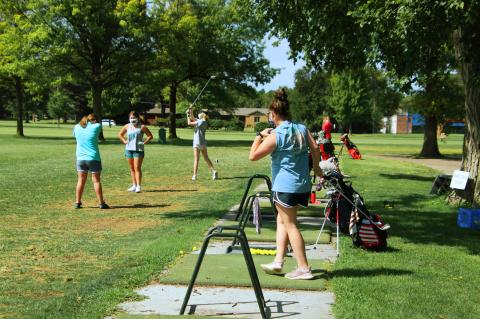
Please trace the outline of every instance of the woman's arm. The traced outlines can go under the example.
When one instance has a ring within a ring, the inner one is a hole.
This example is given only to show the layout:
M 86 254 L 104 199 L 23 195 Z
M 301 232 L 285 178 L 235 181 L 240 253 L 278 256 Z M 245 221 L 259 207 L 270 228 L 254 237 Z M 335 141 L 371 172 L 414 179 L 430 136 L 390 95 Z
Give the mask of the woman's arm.
M 129 143 L 128 142 L 125 138 L 126 137 L 124 137 L 127 130 L 127 125 L 129 124 L 125 125 L 124 125 L 118 134 L 118 138 L 125 144 Z
M 144 144 L 146 144 L 150 142 L 153 139 L 153 135 L 149 129 L 144 124 L 141 129 L 143 133 L 144 133 L 148 136 L 147 137 L 144 141 Z
M 261 132 L 261 136 L 256 136 L 252 144 L 250 151 L 249 159 L 252 161 L 258 160 L 266 156 L 274 151 L 276 147 L 276 135 L 271 128 L 267 128 Z
M 193 110 L 191 106 L 190 106 L 188 110 L 187 111 L 187 124 L 190 126 L 194 126 L 196 123 L 196 121 L 193 115 Z
M 314 172 L 315 175 L 320 177 L 323 176 L 323 173 L 319 166 L 320 157 L 320 153 L 318 145 L 311 134 L 310 131 L 307 131 L 307 134 L 309 146 L 312 157 L 313 166 Z

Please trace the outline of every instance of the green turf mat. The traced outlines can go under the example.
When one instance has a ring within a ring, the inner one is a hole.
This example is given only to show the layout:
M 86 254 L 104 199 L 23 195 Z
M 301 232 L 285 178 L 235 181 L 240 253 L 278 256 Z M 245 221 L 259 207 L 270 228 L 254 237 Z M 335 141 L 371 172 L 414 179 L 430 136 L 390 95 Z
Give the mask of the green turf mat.
M 250 241 L 271 242 L 275 242 L 276 236 L 276 227 L 274 222 L 264 222 L 262 224 L 261 233 L 257 235 L 254 224 L 247 224 L 245 231 L 248 240 Z M 315 244 L 321 226 L 317 226 L 300 224 L 299 227 L 304 238 L 306 244 Z M 325 227 L 319 241 L 320 244 L 330 243 L 331 239 L 331 230 Z M 227 226 L 238 225 L 238 221 L 226 221 L 224 225 Z
M 196 281 L 195 285 L 228 286 L 235 286 L 252 287 L 251 282 L 243 255 L 239 254 L 226 254 L 224 255 L 205 255 L 201 268 Z M 261 271 L 260 264 L 264 263 L 268 263 L 273 260 L 273 256 L 269 256 L 253 255 L 254 261 L 262 288 L 292 289 L 321 290 L 325 289 L 325 264 L 323 260 L 309 260 L 313 272 L 316 277 L 312 280 L 289 280 L 280 275 L 268 275 Z M 164 277 L 160 279 L 160 282 L 166 284 L 183 284 L 188 285 L 196 263 L 198 255 L 187 254 L 179 262 L 172 267 Z M 292 258 L 286 258 L 285 265 L 285 270 L 289 271 L 296 267 L 296 261 Z

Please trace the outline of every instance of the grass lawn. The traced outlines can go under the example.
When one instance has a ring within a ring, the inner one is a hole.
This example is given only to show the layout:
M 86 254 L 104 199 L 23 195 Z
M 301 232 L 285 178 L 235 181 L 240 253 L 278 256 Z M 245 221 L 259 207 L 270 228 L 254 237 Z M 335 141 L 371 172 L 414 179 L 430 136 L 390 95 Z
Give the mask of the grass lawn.
M 123 155 L 123 147 L 115 138 L 119 128 L 105 128 L 106 142 L 100 146 L 104 170 L 102 176 L 106 201 L 114 208 L 104 211 L 97 209 L 91 183 L 87 184 L 83 202 L 88 207 L 81 210 L 72 210 L 76 177 L 74 165 L 75 144 L 71 136 L 72 125 L 27 124 L 25 128 L 26 139 L 15 138 L 14 121 L 0 121 L 0 150 L 3 163 L 0 167 L 0 179 L 4 182 L 0 192 L 0 318 L 99 318 L 114 313 L 116 305 L 123 301 L 136 299 L 133 289 L 158 279 L 162 270 L 179 258 L 181 250 L 188 251 L 199 243 L 205 230 L 229 208 L 240 201 L 247 177 L 255 173 L 269 173 L 269 159 L 254 163 L 248 162 L 248 149 L 254 133 L 220 132 L 207 132 L 210 156 L 217 164 L 221 179 L 212 183 L 205 164 L 201 161 L 199 181 L 190 182 L 192 161 L 191 130 L 179 130 L 181 140 L 172 145 L 147 144 L 144 168 L 144 193 L 131 195 L 125 191 L 129 183 L 128 167 Z M 326 275 L 336 296 L 334 312 L 336 318 L 479 318 L 480 256 L 480 232 L 460 229 L 456 226 L 456 208 L 444 205 L 443 199 L 428 195 L 435 172 L 424 167 L 392 160 L 368 157 L 369 154 L 418 154 L 422 143 L 422 135 L 395 136 L 355 135 L 351 137 L 367 159 L 360 162 L 342 158 L 343 170 L 353 177 L 354 186 L 364 197 L 369 207 L 391 224 L 388 253 L 374 253 L 352 248 L 348 237 L 341 237 L 341 258 Z M 442 154 L 455 155 L 461 154 L 461 136 L 450 135 L 446 144 L 439 144 Z M 394 209 L 383 209 L 383 200 L 395 200 Z M 139 318 L 126 315 L 122 318 Z

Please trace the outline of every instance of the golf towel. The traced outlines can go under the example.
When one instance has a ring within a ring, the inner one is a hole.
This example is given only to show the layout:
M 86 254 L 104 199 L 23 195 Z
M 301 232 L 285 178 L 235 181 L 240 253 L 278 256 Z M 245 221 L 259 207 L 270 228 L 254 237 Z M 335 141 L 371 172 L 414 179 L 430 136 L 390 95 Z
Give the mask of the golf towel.
M 259 234 L 261 233 L 261 217 L 259 201 L 258 197 L 255 197 L 253 204 L 253 223 L 256 227 L 256 231 L 258 235 Z

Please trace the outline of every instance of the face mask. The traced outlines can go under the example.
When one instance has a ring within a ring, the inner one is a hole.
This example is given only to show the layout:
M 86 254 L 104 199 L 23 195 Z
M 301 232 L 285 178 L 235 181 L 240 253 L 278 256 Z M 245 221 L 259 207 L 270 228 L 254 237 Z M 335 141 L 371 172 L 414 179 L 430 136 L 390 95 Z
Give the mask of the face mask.
M 272 118 L 271 113 L 269 113 L 269 115 L 268 122 L 271 127 L 275 128 L 275 124 Z
M 130 118 L 130 123 L 134 125 L 138 123 L 138 120 L 135 118 Z

